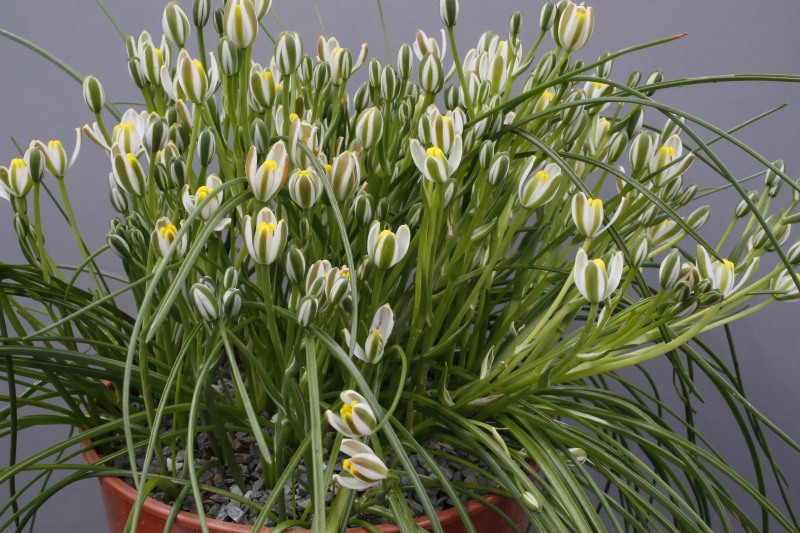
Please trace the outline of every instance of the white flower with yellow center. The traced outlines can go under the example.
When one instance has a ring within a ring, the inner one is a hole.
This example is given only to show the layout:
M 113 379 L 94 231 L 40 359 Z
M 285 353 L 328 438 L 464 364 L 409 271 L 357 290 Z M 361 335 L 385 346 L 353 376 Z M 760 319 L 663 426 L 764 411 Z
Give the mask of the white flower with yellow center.
M 447 179 L 455 172 L 460 164 L 462 155 L 462 139 L 460 135 L 456 135 L 454 139 L 448 156 L 438 146 L 432 146 L 426 150 L 422 145 L 419 140 L 413 138 L 410 142 L 410 151 L 415 164 L 418 169 L 426 179 L 441 184 L 446 183 Z
M 57 140 L 51 140 L 46 145 L 40 141 L 33 141 L 30 145 L 40 148 L 45 156 L 48 171 L 56 178 L 63 178 L 67 171 L 74 163 L 79 153 L 81 146 L 81 130 L 76 127 L 76 145 L 70 158 L 68 161 L 66 153 L 61 141 Z
M 347 437 L 354 438 L 371 435 L 377 424 L 376 418 L 373 411 L 369 406 L 363 396 L 352 390 L 345 390 L 340 394 L 340 398 L 343 404 L 339 411 L 339 416 L 329 410 L 324 413 L 330 425 L 337 431 Z
M 283 220 L 278 221 L 272 211 L 265 207 L 259 211 L 254 222 L 248 214 L 243 220 L 245 244 L 250 255 L 256 263 L 269 265 L 275 262 L 283 250 L 288 236 L 287 223 Z
M 579 192 L 573 197 L 571 210 L 572 218 L 578 230 L 584 237 L 591 238 L 597 236 L 610 226 L 619 216 L 627 204 L 626 197 L 622 197 L 616 212 L 606 225 L 602 224 L 604 216 L 604 209 L 602 200 L 593 198 L 587 198 L 583 192 Z
M 376 311 L 366 340 L 363 349 L 360 345 L 356 344 L 354 348 L 354 355 L 361 360 L 371 364 L 375 364 L 379 362 L 383 356 L 385 346 L 392 332 L 394 325 L 394 315 L 390 306 L 386 304 Z M 346 345 L 350 347 L 351 341 L 350 334 L 348 330 L 343 330 L 342 332 Z
M 317 43 L 317 56 L 319 60 L 327 62 L 331 68 L 331 78 L 334 79 L 334 63 L 339 63 L 334 57 L 340 53 L 341 48 L 338 41 L 334 36 L 326 40 L 323 36 L 320 36 Z M 355 62 L 352 66 L 351 74 L 360 68 L 365 62 L 368 52 L 368 45 L 363 42 L 358 56 Z
M 689 154 L 679 162 L 675 162 L 683 157 L 683 147 L 682 142 L 678 134 L 673 134 L 665 141 L 663 145 L 656 150 L 649 160 L 649 171 L 654 174 L 653 182 L 658 186 L 662 186 L 670 182 L 685 172 L 694 160 L 694 154 Z
M 25 197 L 29 192 L 33 186 L 33 180 L 28 165 L 24 159 L 20 158 L 13 158 L 7 170 L 5 167 L 0 167 L 0 181 L 4 190 L 3 196 L 7 199 L 9 194 L 19 198 Z
M 562 174 L 561 169 L 556 163 L 549 163 L 534 173 L 530 173 L 529 167 L 522 175 L 519 185 L 518 193 L 521 204 L 525 207 L 531 209 L 535 209 L 550 202 L 557 194 L 561 181 Z
M 583 297 L 591 303 L 596 304 L 606 300 L 617 288 L 620 282 L 623 268 L 623 257 L 622 252 L 618 251 L 612 257 L 607 268 L 603 260 L 598 258 L 589 260 L 584 249 L 580 248 L 576 257 L 573 276 L 576 287 Z
M 314 168 L 311 167 L 304 170 L 296 169 L 289 178 L 288 187 L 290 196 L 297 205 L 304 209 L 308 209 L 314 206 L 320 198 L 323 192 L 323 182 Z
M 720 291 L 723 297 L 727 297 L 737 291 L 752 278 L 760 263 L 760 258 L 755 258 L 750 261 L 749 265 L 738 284 L 736 284 L 736 268 L 734 263 L 726 259 L 712 261 L 710 256 L 705 248 L 697 244 L 696 263 L 700 277 L 704 279 L 710 279 L 714 288 Z
M 416 33 L 416 38 L 412 46 L 415 54 L 420 62 L 427 53 L 431 53 L 437 56 L 440 60 L 440 61 L 444 59 L 447 47 L 447 42 L 444 28 L 441 31 L 441 39 L 442 45 L 440 47 L 435 37 L 430 37 L 423 31 L 418 29 Z
M 167 259 L 178 259 L 185 255 L 188 245 L 188 234 L 186 231 L 175 246 L 174 252 L 172 256 L 169 255 L 169 250 L 178 238 L 179 228 L 172 223 L 168 217 L 162 217 L 157 220 L 155 229 L 151 235 L 151 240 L 154 248 L 161 257 Z
M 251 147 L 247 155 L 245 163 L 245 174 L 256 199 L 262 202 L 268 202 L 274 198 L 283 186 L 287 178 L 289 160 L 284 143 L 279 140 L 270 150 L 262 164 L 258 166 L 257 157 L 257 151 L 255 147 Z
M 223 191 L 215 192 L 223 185 L 221 180 L 216 174 L 212 174 L 207 177 L 205 184 L 199 187 L 194 195 L 190 195 L 188 185 L 184 186 L 182 194 L 182 201 L 185 208 L 190 215 L 199 207 L 200 210 L 198 215 L 202 220 L 206 221 L 213 217 L 219 208 L 223 200 Z M 216 231 L 223 231 L 229 227 L 231 219 L 226 217 L 215 227 Z M 204 204 L 206 198 L 210 199 Z
M 344 471 L 342 475 L 337 474 L 333 476 L 334 481 L 341 487 L 358 491 L 367 489 L 377 486 L 388 477 L 388 470 L 383 462 L 369 446 L 352 439 L 342 439 L 340 451 L 350 458 L 343 461 L 342 465 Z
M 381 223 L 376 220 L 371 224 L 368 236 L 367 251 L 369 256 L 377 267 L 384 270 L 390 268 L 398 263 L 406 255 L 410 242 L 410 231 L 408 225 L 403 225 L 398 228 L 397 233 L 387 229 L 381 231 Z
M 255 40 L 258 33 L 258 16 L 255 6 L 251 0 L 227 0 L 223 14 L 223 24 L 226 35 L 233 40 L 236 45 L 243 49 L 251 46 Z M 260 2 L 261 5 L 266 2 Z
M 582 3 L 578 5 L 571 1 L 567 0 L 566 6 L 560 16 L 557 26 L 553 25 L 553 32 L 557 42 L 567 53 L 571 53 L 581 49 L 586 45 L 592 34 L 594 23 L 594 14 L 593 7 L 587 7 Z
M 173 79 L 166 64 L 161 67 L 161 81 L 165 91 L 170 98 L 175 101 L 182 99 L 180 95 L 185 95 L 187 99 L 197 105 L 202 104 L 212 96 L 219 84 L 219 69 L 215 54 L 210 52 L 210 66 L 207 74 L 201 62 L 191 58 L 186 50 L 182 49 L 178 56 L 177 62 L 176 77 Z

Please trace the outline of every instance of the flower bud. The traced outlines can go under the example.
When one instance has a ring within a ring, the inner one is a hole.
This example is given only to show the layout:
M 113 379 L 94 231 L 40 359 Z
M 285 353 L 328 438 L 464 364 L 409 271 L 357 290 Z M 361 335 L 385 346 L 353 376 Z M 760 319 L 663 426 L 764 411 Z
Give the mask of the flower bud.
M 118 186 L 130 194 L 136 196 L 143 196 L 146 192 L 148 183 L 146 175 L 135 155 L 131 153 L 122 153 L 116 143 L 112 148 L 112 168 L 113 174 Z
M 647 235 L 640 234 L 631 244 L 629 247 L 630 253 L 630 266 L 633 268 L 639 268 L 643 266 L 649 255 L 650 249 L 650 241 Z
M 680 252 L 674 248 L 662 262 L 659 269 L 659 281 L 661 289 L 670 289 L 674 287 L 680 276 L 682 264 L 682 258 Z
M 640 172 L 646 168 L 655 150 L 655 139 L 648 132 L 640 131 L 633 139 L 630 146 L 629 159 L 632 172 Z
M 288 279 L 293 283 L 297 284 L 301 282 L 305 274 L 306 264 L 305 258 L 301 250 L 294 246 L 290 246 L 287 252 L 286 265 L 286 274 Z
M 494 155 L 488 173 L 488 180 L 490 184 L 494 185 L 503 181 L 509 172 L 511 161 L 508 152 L 499 152 Z
M 556 3 L 552 0 L 548 0 L 544 5 L 540 13 L 540 28 L 542 32 L 546 32 L 553 26 L 556 16 L 557 12 L 557 8 Z
M 166 119 L 160 116 L 156 116 L 149 122 L 143 141 L 144 145 L 150 153 L 155 154 L 159 152 L 166 143 L 168 135 L 168 127 Z
M 337 47 L 332 52 L 327 62 L 330 69 L 330 81 L 335 86 L 339 86 L 346 82 L 351 77 L 353 66 L 353 61 L 351 52 L 346 49 Z M 310 59 L 311 56 L 305 56 Z
M 297 318 L 298 324 L 302 327 L 307 327 L 313 322 L 316 317 L 319 305 L 317 298 L 310 296 L 304 296 L 301 300 L 298 307 Z
M 629 139 L 627 134 L 623 129 L 612 134 L 607 144 L 607 150 L 606 159 L 609 164 L 614 164 L 621 156 L 628 144 Z
M 781 178 L 779 174 L 768 169 L 765 176 L 765 184 L 767 188 L 774 188 L 781 184 Z M 771 164 L 775 167 L 782 173 L 785 172 L 785 162 L 782 160 L 776 160 Z
M 356 195 L 350 213 L 352 218 L 356 220 L 359 225 L 368 225 L 373 219 L 373 210 L 374 198 L 369 193 L 361 192 Z
M 585 46 L 592 34 L 594 23 L 594 14 L 593 7 L 587 7 L 582 4 L 577 5 L 569 0 L 567 0 L 566 6 L 560 16 L 558 21 L 557 36 L 557 43 L 568 53 L 572 53 L 579 50 Z
M 147 80 L 143 69 L 140 61 L 138 57 L 134 57 L 128 60 L 128 71 L 131 78 L 137 88 L 142 89 L 146 84 Z
M 386 102 L 391 102 L 398 96 L 400 88 L 395 70 L 391 67 L 387 65 L 381 70 L 380 87 L 381 96 Z
M 688 205 L 695 197 L 698 191 L 698 188 L 696 184 L 692 184 L 683 191 L 681 195 L 678 203 L 682 206 Z
M 118 212 L 123 214 L 128 211 L 128 203 L 127 198 L 122 190 L 118 187 L 115 186 L 110 188 L 110 200 L 113 208 Z
M 198 29 L 202 29 L 207 24 L 211 11 L 210 0 L 193 0 L 192 7 L 192 15 L 194 24 Z
M 800 293 L 794 281 L 788 271 L 784 270 L 772 281 L 772 290 L 782 293 L 774 296 L 777 301 L 794 301 L 800 299 Z
M 239 47 L 243 49 L 251 46 L 255 40 L 258 32 L 258 20 L 252 0 L 228 0 L 225 6 L 222 23 L 224 27 L 224 33 Z
M 229 319 L 235 318 L 240 312 L 242 304 L 242 294 L 240 289 L 236 288 L 229 288 L 223 293 L 222 300 L 222 307 L 224 316 Z
M 443 65 L 437 54 L 430 52 L 424 55 L 421 61 L 419 69 L 419 80 L 420 86 L 426 93 L 436 94 L 441 91 L 444 81 Z
M 347 150 L 334 158 L 330 173 L 331 181 L 335 198 L 339 201 L 345 201 L 351 198 L 360 184 L 361 178 L 361 166 L 357 154 L 351 150 Z
M 598 77 L 604 78 L 608 78 L 610 75 L 613 62 L 612 60 L 607 58 L 610 54 L 609 52 L 605 52 L 600 56 L 599 61 L 604 61 L 597 67 L 597 71 Z
M 27 166 L 30 177 L 34 183 L 41 183 L 47 163 L 44 152 L 37 146 L 32 146 L 24 153 L 24 160 Z
M 742 199 L 738 203 L 734 213 L 736 218 L 742 218 L 750 213 L 750 207 L 744 199 Z M 754 206 L 758 201 L 758 191 L 752 190 L 747 192 L 747 196 L 751 202 Z
M 308 209 L 312 207 L 316 204 L 323 192 L 323 186 L 321 178 L 312 166 L 305 170 L 295 169 L 289 178 L 288 185 L 289 194 L 293 201 L 299 206 L 304 209 Z
M 203 319 L 207 321 L 211 321 L 216 320 L 219 314 L 219 307 L 212 288 L 203 283 L 195 283 L 190 290 L 190 294 L 197 310 Z
M 711 206 L 702 206 L 691 213 L 686 219 L 687 223 L 693 230 L 698 231 L 707 221 L 710 216 L 711 212 Z
M 178 48 L 183 48 L 189 35 L 190 27 L 188 16 L 177 2 L 171 0 L 167 5 L 163 13 L 162 20 L 162 28 L 164 33 L 171 42 L 175 43 Z
M 235 44 L 233 40 L 226 36 L 223 36 L 219 41 L 217 49 L 220 63 L 220 71 L 226 76 L 235 76 L 239 71 L 241 63 L 241 49 Z
M 403 43 L 398 50 L 397 63 L 397 71 L 401 79 L 408 80 L 411 75 L 413 67 L 413 52 L 411 47 L 407 43 Z
M 254 0 L 254 6 L 256 15 L 259 22 L 266 15 L 269 10 L 271 6 L 272 0 Z
M 544 53 L 532 75 L 531 79 L 536 86 L 544 82 L 550 75 L 555 65 L 555 59 L 556 57 L 554 51 Z
M 276 67 L 279 73 L 284 76 L 289 76 L 297 69 L 303 54 L 303 48 L 301 39 L 298 33 L 283 31 L 280 35 L 275 45 L 275 54 Z
M 211 17 L 213 21 L 213 25 L 218 37 L 222 37 L 225 33 L 225 17 L 223 8 L 216 8 L 213 12 Z
M 439 8 L 441 20 L 446 27 L 451 27 L 455 26 L 459 10 L 459 4 L 458 0 L 439 0 Z
M 359 116 L 355 125 L 355 130 L 356 136 L 363 148 L 367 150 L 378 144 L 383 134 L 383 118 L 380 110 L 376 107 L 372 107 L 363 111 Z
M 97 78 L 89 74 L 83 81 L 83 98 L 90 111 L 96 114 L 100 113 L 105 104 L 105 95 L 103 87 Z

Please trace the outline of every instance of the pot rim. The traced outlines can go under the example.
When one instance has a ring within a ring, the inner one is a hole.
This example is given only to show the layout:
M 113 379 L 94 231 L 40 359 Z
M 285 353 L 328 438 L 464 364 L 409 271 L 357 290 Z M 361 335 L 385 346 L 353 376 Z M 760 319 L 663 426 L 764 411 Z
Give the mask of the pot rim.
M 137 498 L 138 491 L 120 478 L 115 476 L 98 476 L 99 482 L 118 494 L 123 499 L 133 505 Z M 149 497 L 145 499 L 142 511 L 160 518 L 166 521 L 173 507 Z M 234 533 L 248 533 L 252 530 L 251 526 L 207 518 L 206 522 L 212 530 Z M 185 511 L 179 511 L 174 523 L 201 531 L 201 522 L 198 515 Z M 473 519 L 487 512 L 494 511 L 478 500 L 473 499 L 464 504 L 465 512 Z M 456 508 L 452 507 L 437 513 L 440 524 L 444 527 L 452 524 L 459 523 L 461 519 Z M 481 497 L 492 505 L 497 506 L 508 498 L 499 494 L 487 493 Z M 100 456 L 94 448 L 90 448 L 82 453 L 86 461 L 91 464 L 100 461 Z M 400 533 L 399 527 L 394 524 L 375 525 L 376 529 L 382 533 Z M 430 518 L 425 516 L 415 518 L 414 523 L 423 528 L 430 528 L 432 524 Z M 366 529 L 360 528 L 346 528 L 347 533 L 368 533 Z M 84 447 L 89 446 L 91 442 L 87 440 L 80 443 Z M 291 530 L 300 533 L 308 533 L 308 530 Z M 270 532 L 272 528 L 264 527 L 261 531 Z

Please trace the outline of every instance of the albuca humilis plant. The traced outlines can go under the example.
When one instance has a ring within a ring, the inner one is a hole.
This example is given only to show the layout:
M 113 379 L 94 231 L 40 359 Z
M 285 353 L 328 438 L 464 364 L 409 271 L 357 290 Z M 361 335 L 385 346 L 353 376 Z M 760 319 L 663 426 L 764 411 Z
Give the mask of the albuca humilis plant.
M 311 45 L 290 31 L 264 37 L 262 22 L 271 0 L 228 0 L 217 10 L 209 0 L 193 0 L 190 11 L 174 1 L 165 6 L 161 38 L 145 32 L 126 40 L 130 76 L 141 92 L 141 105 L 123 113 L 110 103 L 98 78 L 83 78 L 83 98 L 95 119 L 78 130 L 74 150 L 58 141 L 36 141 L 0 169 L 0 191 L 27 264 L 0 264 L 0 349 L 9 393 L 0 407 L 0 437 L 9 444 L 11 461 L 0 473 L 10 498 L 0 505 L 1 529 L 23 530 L 50 495 L 89 476 L 122 476 L 139 491 L 127 525 L 135 529 L 146 498 L 157 491 L 176 509 L 192 510 L 208 528 L 207 496 L 227 496 L 252 513 L 252 530 L 274 524 L 329 532 L 388 521 L 411 533 L 420 510 L 442 532 L 435 506 L 446 500 L 475 532 L 463 502 L 493 493 L 518 501 L 535 531 L 766 531 L 771 523 L 795 532 L 799 526 L 766 433 L 800 448 L 745 400 L 738 371 L 711 350 L 701 337 L 778 301 L 798 298 L 800 245 L 787 246 L 800 194 L 781 161 L 769 162 L 725 130 L 657 100 L 658 91 L 688 84 L 730 81 L 733 76 L 669 80 L 660 72 L 611 74 L 615 58 L 677 39 L 669 37 L 590 59 L 579 56 L 595 28 L 595 8 L 566 0 L 543 3 L 539 19 L 530 23 L 513 13 L 507 36 L 486 32 L 468 52 L 455 41 L 458 0 L 439 0 L 442 34 L 418 34 L 387 61 L 369 57 L 367 44 L 350 51 L 331 36 Z M 714 385 L 739 423 L 758 477 L 752 486 L 705 441 L 692 419 L 699 375 Z M 110 202 L 117 212 L 102 246 L 83 241 L 67 191 L 108 182 Z M 654 387 L 640 387 L 618 372 L 660 357 L 669 359 L 686 411 L 672 412 Z M 84 258 L 77 269 L 65 269 L 49 254 L 42 223 L 63 215 Z M 713 246 L 700 232 L 712 211 L 699 200 L 728 187 L 737 190 L 742 202 L 717 215 L 731 217 L 728 232 Z M 15 442 L 26 427 L 66 423 L 77 430 L 56 444 L 23 457 Z M 763 172 L 743 179 L 709 147 L 719 140 L 733 145 L 763 165 Z M 105 151 L 109 164 L 78 185 L 69 172 L 81 148 Z M 236 456 L 242 434 L 252 441 L 263 498 L 255 498 Z M 42 199 L 55 183 L 60 194 L 60 212 L 44 218 Z M 207 470 L 227 466 L 230 486 L 210 485 Z M 695 177 L 716 174 L 728 182 L 719 188 L 698 187 Z M 68 461 L 93 447 L 102 458 L 89 466 Z M 119 255 L 116 275 L 98 269 L 97 259 Z M 57 62 L 57 58 L 4 30 L 2 34 Z M 751 79 L 799 82 L 798 76 L 749 75 Z M 294 497 L 301 488 L 311 501 L 299 511 Z M 744 181 L 763 178 L 763 190 L 745 190 Z M 482 476 L 453 476 L 450 464 Z M 54 470 L 68 470 L 62 481 L 47 483 Z M 743 504 L 755 502 L 759 516 L 748 515 Z

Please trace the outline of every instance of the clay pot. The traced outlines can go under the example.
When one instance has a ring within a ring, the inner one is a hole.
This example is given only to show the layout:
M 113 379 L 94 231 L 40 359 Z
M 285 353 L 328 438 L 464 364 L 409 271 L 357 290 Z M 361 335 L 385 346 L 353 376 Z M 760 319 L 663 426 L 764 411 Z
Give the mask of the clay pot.
M 99 481 L 101 486 L 101 492 L 106 508 L 111 533 L 119 533 L 123 531 L 132 507 L 137 497 L 137 491 L 121 479 L 114 477 L 100 477 Z M 473 499 L 464 506 L 477 532 L 510 533 L 514 530 L 491 509 Z M 172 507 L 148 497 L 140 513 L 137 533 L 162 533 Z M 524 531 L 528 524 L 523 510 L 515 500 L 493 494 L 483 496 L 486 500 L 500 509 L 516 524 L 519 529 Z M 202 531 L 198 515 L 182 511 L 178 513 L 172 529 L 173 533 L 198 533 Z M 463 533 L 467 531 L 456 509 L 449 509 L 438 513 L 439 522 L 447 533 Z M 252 527 L 215 520 L 208 518 L 207 523 L 211 533 L 249 533 Z M 399 533 L 400 529 L 395 525 L 387 524 L 375 527 L 383 533 Z M 432 531 L 431 522 L 427 517 L 420 517 L 414 521 L 425 530 Z M 83 454 L 88 463 L 98 462 L 99 456 L 93 448 Z M 363 528 L 348 528 L 347 533 L 369 533 Z M 301 533 L 308 530 L 291 530 Z

